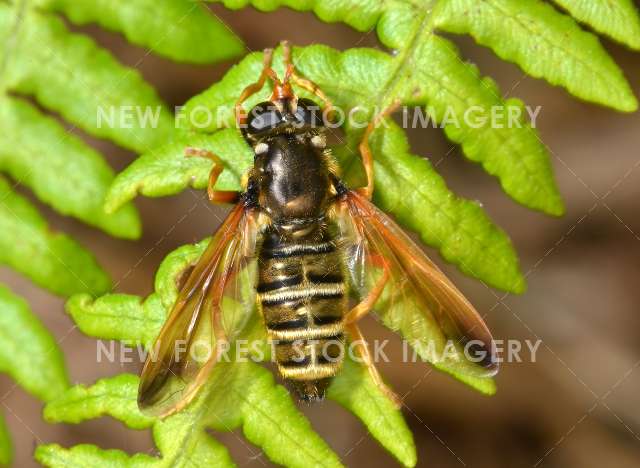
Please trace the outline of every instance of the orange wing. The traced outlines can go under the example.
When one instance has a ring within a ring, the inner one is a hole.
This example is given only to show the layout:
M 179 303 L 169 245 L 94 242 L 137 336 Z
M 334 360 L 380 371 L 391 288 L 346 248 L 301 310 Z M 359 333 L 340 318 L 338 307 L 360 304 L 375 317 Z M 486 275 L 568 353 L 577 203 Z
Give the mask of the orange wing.
M 216 350 L 233 339 L 235 332 L 242 329 L 253 309 L 255 292 L 251 290 L 253 283 L 251 263 L 254 259 L 255 243 L 257 228 L 252 212 L 239 202 L 228 216 L 193 269 L 179 294 L 171 312 L 147 358 L 141 374 L 138 395 L 138 404 L 141 410 L 147 414 L 163 417 L 181 409 L 189 403 L 208 376 L 218 357 Z
M 358 193 L 351 191 L 338 204 L 338 227 L 346 244 L 347 260 L 356 292 L 363 298 L 383 276 L 383 270 L 387 270 L 388 278 L 382 294 L 376 305 L 376 310 L 387 326 L 402 333 L 404 337 L 436 366 L 454 373 L 478 377 L 488 377 L 496 373 L 498 369 L 492 337 L 482 318 L 462 294 L 426 255 L 402 230 L 394 221 Z

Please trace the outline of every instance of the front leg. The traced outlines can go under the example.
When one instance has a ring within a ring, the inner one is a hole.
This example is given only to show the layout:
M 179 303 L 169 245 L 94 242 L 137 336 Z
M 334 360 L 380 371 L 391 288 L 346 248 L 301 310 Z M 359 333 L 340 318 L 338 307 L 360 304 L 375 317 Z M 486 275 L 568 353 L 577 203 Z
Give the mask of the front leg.
M 356 191 L 368 199 L 371 200 L 374 188 L 374 161 L 372 152 L 369 143 L 369 138 L 383 120 L 392 114 L 400 105 L 400 101 L 394 101 L 391 105 L 379 113 L 371 120 L 366 129 L 359 145 L 359 150 L 367 179 L 367 184 L 365 187 L 357 189 Z
M 231 191 L 215 190 L 214 188 L 219 176 L 224 169 L 223 163 L 220 157 L 214 153 L 208 150 L 189 147 L 185 149 L 185 156 L 190 157 L 202 157 L 212 160 L 214 163 L 210 173 L 207 189 L 209 200 L 213 203 L 234 203 L 238 201 L 241 193 L 237 191 Z

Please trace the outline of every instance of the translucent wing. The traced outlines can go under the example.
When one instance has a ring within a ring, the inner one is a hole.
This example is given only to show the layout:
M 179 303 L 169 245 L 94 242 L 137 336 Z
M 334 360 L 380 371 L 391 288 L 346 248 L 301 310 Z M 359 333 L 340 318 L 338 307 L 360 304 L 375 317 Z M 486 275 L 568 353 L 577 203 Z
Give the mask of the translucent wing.
M 362 299 L 383 278 L 385 270 L 388 278 L 380 299 L 376 302 L 375 309 L 386 325 L 402 334 L 422 356 L 438 367 L 453 373 L 477 377 L 487 377 L 497 373 L 498 367 L 491 334 L 477 311 L 426 255 L 402 230 L 398 225 L 366 199 L 355 192 L 348 192 L 343 200 L 338 202 L 337 213 L 338 227 L 346 245 L 348 262 L 355 289 Z
M 165 416 L 179 410 L 189 403 L 206 379 L 218 358 L 217 351 L 222 350 L 244 326 L 254 305 L 253 274 L 255 243 L 257 227 L 252 213 L 240 202 L 228 216 L 191 272 L 179 293 L 176 302 L 153 347 L 149 352 L 141 374 L 138 395 L 138 405 L 144 413 L 159 416 Z

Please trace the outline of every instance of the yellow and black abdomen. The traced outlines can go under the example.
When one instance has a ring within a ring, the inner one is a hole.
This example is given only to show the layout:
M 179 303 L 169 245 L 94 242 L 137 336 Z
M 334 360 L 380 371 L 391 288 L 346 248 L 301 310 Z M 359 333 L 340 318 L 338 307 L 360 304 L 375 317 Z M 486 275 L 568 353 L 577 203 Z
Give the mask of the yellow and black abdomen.
M 347 293 L 344 279 L 342 257 L 330 235 L 322 226 L 318 225 L 311 234 L 301 237 L 284 237 L 274 231 L 266 233 L 260 252 L 258 292 L 259 301 L 269 336 L 274 345 L 276 361 L 282 377 L 290 381 L 302 399 L 311 400 L 322 398 L 326 388 L 341 366 L 343 357 L 343 319 L 347 306 Z

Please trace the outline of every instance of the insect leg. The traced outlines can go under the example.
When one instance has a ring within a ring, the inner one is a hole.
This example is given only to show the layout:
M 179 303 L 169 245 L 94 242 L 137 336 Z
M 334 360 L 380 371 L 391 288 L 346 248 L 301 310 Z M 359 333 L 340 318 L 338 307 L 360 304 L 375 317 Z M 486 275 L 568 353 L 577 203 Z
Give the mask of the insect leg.
M 298 86 L 308 91 L 318 97 L 323 103 L 325 109 L 326 117 L 330 120 L 333 113 L 334 106 L 330 100 L 326 95 L 319 87 L 319 86 L 312 81 L 297 74 L 294 66 L 291 61 L 291 47 L 289 41 L 282 41 L 281 45 L 283 49 L 283 59 L 286 71 L 285 80 L 289 79 L 295 83 Z
M 334 107 L 332 103 L 322 90 L 319 89 L 318 85 L 310 80 L 303 78 L 298 75 L 294 71 L 291 75 L 292 81 L 301 88 L 302 88 L 317 96 L 324 104 L 324 110 L 326 117 L 330 122 L 334 111 Z
M 363 137 L 359 145 L 359 149 L 367 178 L 367 187 L 356 190 L 362 195 L 370 200 L 373 193 L 374 181 L 373 158 L 369 144 L 369 139 L 371 135 L 383 119 L 387 117 L 397 109 L 400 104 L 399 100 L 395 102 L 375 116 L 368 125 L 363 135 Z
M 236 123 L 239 127 L 245 123 L 246 117 L 246 113 L 242 105 L 244 101 L 254 94 L 261 90 L 265 82 L 268 77 L 275 78 L 275 73 L 271 67 L 273 53 L 273 49 L 264 49 L 263 69 L 259 78 L 256 82 L 247 86 L 243 91 L 236 102 L 235 107 L 235 111 Z
M 374 383 L 398 408 L 402 406 L 402 401 L 397 394 L 390 389 L 384 382 L 376 367 L 369 350 L 368 345 L 363 336 L 360 330 L 356 324 L 352 323 L 353 324 L 346 325 L 346 329 L 350 336 L 353 343 L 356 344 L 355 351 L 362 363 L 366 368 Z
M 370 312 L 382 293 L 390 276 L 389 270 L 390 270 L 388 265 L 382 257 L 375 259 L 377 263 L 381 264 L 383 271 L 382 277 L 377 282 L 375 285 L 363 300 L 350 310 L 344 317 L 344 323 L 347 325 L 356 323 Z
M 215 190 L 214 188 L 217 180 L 224 167 L 223 163 L 219 156 L 212 152 L 207 150 L 189 147 L 185 149 L 185 156 L 189 157 L 193 157 L 193 156 L 206 158 L 212 160 L 214 163 L 209 176 L 209 180 L 207 190 L 209 200 L 214 203 L 232 203 L 236 202 L 240 194 L 236 191 L 231 191 Z

